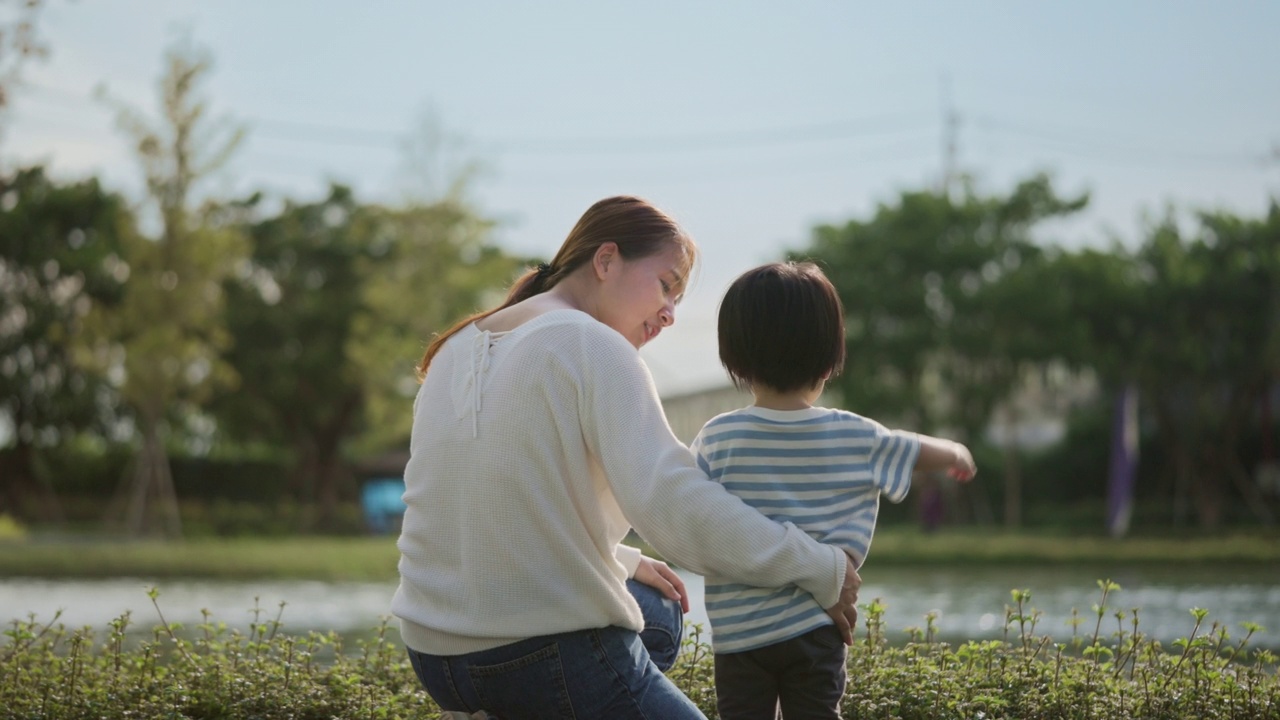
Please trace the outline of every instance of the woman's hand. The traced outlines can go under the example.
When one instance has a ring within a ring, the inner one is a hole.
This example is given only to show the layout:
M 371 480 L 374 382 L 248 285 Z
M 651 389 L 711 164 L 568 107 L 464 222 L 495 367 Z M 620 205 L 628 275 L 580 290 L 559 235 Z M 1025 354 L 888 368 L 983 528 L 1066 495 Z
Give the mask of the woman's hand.
M 826 610 L 827 614 L 834 620 L 844 639 L 845 644 L 851 646 L 853 642 L 853 634 L 856 627 L 858 615 L 856 604 L 861 583 L 861 579 L 850 557 L 846 554 L 846 574 L 837 603 Z
M 690 610 L 688 597 L 683 580 L 664 562 L 642 556 L 634 576 L 635 580 L 656 589 L 671 600 L 679 601 L 683 612 L 687 614 Z

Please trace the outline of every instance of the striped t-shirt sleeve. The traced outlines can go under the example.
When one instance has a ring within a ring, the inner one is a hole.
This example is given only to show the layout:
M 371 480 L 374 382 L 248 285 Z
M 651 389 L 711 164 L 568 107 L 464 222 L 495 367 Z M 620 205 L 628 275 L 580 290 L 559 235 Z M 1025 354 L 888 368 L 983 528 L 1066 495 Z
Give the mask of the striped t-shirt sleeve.
M 869 455 L 869 463 L 874 480 L 886 498 L 895 503 L 901 502 L 906 497 L 911 485 L 911 477 L 918 458 L 920 446 L 918 436 L 911 432 L 896 430 L 890 430 L 877 422 L 864 418 L 863 422 L 869 423 L 873 430 L 873 440 Z
M 706 431 L 705 427 L 695 438 L 689 447 L 695 458 L 698 466 L 709 478 L 711 474 L 710 466 L 704 454 L 703 438 Z

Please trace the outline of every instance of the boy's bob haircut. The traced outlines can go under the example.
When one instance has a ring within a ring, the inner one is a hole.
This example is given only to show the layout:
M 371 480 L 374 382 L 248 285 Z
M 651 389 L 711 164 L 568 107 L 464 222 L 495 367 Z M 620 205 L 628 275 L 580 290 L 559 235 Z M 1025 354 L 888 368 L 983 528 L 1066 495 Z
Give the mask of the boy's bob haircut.
M 736 387 L 742 389 L 759 384 L 781 392 L 809 389 L 840 372 L 845 360 L 844 310 L 837 291 L 818 266 L 810 262 L 770 263 L 747 271 L 734 281 L 721 301 L 718 318 L 719 358 Z

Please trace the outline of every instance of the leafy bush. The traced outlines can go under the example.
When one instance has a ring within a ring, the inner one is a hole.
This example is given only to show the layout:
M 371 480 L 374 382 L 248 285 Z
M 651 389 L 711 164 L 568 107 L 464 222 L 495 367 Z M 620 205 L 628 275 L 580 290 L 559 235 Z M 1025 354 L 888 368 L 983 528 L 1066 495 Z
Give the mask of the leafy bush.
M 359 536 L 368 533 L 361 507 L 355 503 L 340 503 L 334 508 L 333 515 L 322 527 L 318 526 L 319 507 L 314 504 L 305 504 L 282 498 L 272 503 L 217 499 L 184 501 L 179 506 L 185 536 L 189 538 L 214 537 L 241 538 L 282 538 L 307 534 Z
M 26 529 L 23 524 L 6 513 L 0 513 L 0 542 L 8 540 L 22 540 L 26 535 Z
M 194 640 L 186 640 L 180 623 L 166 623 L 156 603 L 160 621 L 149 640 L 132 645 L 125 637 L 132 620 L 128 613 L 111 622 L 101 643 L 90 628 L 71 631 L 60 625 L 15 620 L 7 633 L 11 642 L 0 654 L 0 717 L 28 719 L 126 717 L 143 719 L 176 718 L 398 718 L 429 717 L 438 710 L 423 692 L 401 648 L 387 640 L 385 620 L 371 641 L 358 641 L 353 653 L 336 633 L 282 634 L 280 616 L 266 621 L 258 608 L 246 635 L 208 617 L 195 628 Z M 154 588 L 150 592 L 154 604 L 159 594 Z
M 1030 591 L 1012 590 L 1012 605 L 1005 607 L 1005 639 L 967 642 L 955 648 L 936 641 L 935 617 L 926 616 L 926 628 L 907 628 L 911 641 L 901 648 L 888 647 L 882 623 L 884 608 L 877 601 L 863 606 L 865 633 L 850 651 L 849 665 L 850 682 L 843 709 L 845 718 L 891 718 L 909 720 L 943 718 L 1137 719 L 1280 719 L 1280 682 L 1276 670 L 1276 656 L 1268 650 L 1248 651 L 1248 642 L 1263 628 L 1246 622 L 1244 637 L 1233 641 L 1227 628 L 1214 623 L 1205 629 L 1206 610 L 1191 609 L 1194 625 L 1189 636 L 1174 642 L 1173 653 L 1139 631 L 1139 610 L 1116 610 L 1105 605 L 1109 594 L 1120 587 L 1109 581 L 1099 581 L 1101 601 L 1092 607 L 1092 619 L 1074 618 L 1072 635 L 1065 643 L 1035 632 L 1042 614 L 1028 606 Z M 1103 632 L 1114 621 L 1116 630 Z
M 844 704 L 845 718 L 940 719 L 1199 719 L 1280 720 L 1280 686 L 1274 653 L 1247 647 L 1252 637 L 1263 629 L 1246 622 L 1244 636 L 1234 641 L 1226 628 L 1213 623 L 1205 627 L 1208 611 L 1192 609 L 1192 633 L 1166 649 L 1140 632 L 1138 612 L 1113 611 L 1105 602 L 1118 585 L 1100 580 L 1101 599 L 1089 619 L 1079 618 L 1065 643 L 1035 632 L 1041 615 L 1029 606 L 1030 592 L 1014 589 L 1002 640 L 969 641 L 954 648 L 937 640 L 933 616 L 926 616 L 924 628 L 908 628 L 909 642 L 899 648 L 888 644 L 883 624 L 884 608 L 878 600 L 862 606 L 863 624 L 849 655 L 849 687 Z M 0 717 L 24 719 L 126 717 L 147 720 L 165 718 L 434 718 L 439 710 L 422 690 L 401 647 L 387 639 L 385 620 L 372 637 L 347 648 L 335 633 L 294 636 L 281 631 L 280 613 L 267 621 L 256 607 L 247 634 L 206 617 L 192 630 L 164 622 L 154 588 L 150 594 L 160 622 L 145 642 L 127 642 L 128 613 L 112 622 L 100 642 L 91 629 L 69 630 L 55 622 L 13 621 L 0 655 Z M 691 626 L 685 649 L 669 676 L 709 717 L 716 717 L 711 657 L 700 626 Z

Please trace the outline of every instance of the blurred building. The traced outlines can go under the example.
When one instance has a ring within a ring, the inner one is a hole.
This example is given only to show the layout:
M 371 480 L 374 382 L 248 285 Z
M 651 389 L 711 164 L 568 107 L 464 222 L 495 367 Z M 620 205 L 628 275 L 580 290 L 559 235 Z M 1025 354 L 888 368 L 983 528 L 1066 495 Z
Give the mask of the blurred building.
M 1100 390 L 1094 373 L 1074 371 L 1063 365 L 1052 364 L 1024 372 L 1018 388 L 1011 398 L 995 408 L 985 439 L 997 447 L 1016 447 L 1028 451 L 1052 446 L 1065 438 L 1068 418 L 1074 409 L 1096 401 Z
M 662 397 L 662 403 L 668 422 L 677 438 L 687 445 L 691 443 L 706 422 L 717 415 L 750 405 L 754 401 L 750 391 L 739 390 L 727 382 L 700 390 L 684 392 Z M 836 394 L 824 393 L 817 402 L 819 406 L 841 407 Z
M 986 434 L 986 440 L 999 447 L 1014 446 L 1025 449 L 1043 448 L 1058 442 L 1065 436 L 1067 419 L 1073 409 L 1096 400 L 1099 387 L 1093 374 L 1075 372 L 1063 366 L 1051 366 L 1025 373 L 1017 390 L 1010 400 L 997 406 Z M 675 436 L 686 444 L 690 443 L 707 420 L 719 414 L 749 405 L 754 401 L 750 392 L 739 390 L 726 382 L 697 390 L 664 395 L 661 402 Z M 824 392 L 817 402 L 820 406 L 842 408 L 858 413 L 858 408 L 845 408 L 837 391 Z M 888 427 L 907 427 L 895 418 L 874 417 Z M 948 401 L 944 389 L 940 387 L 936 401 L 941 409 Z M 953 436 L 947 430 L 938 430 L 938 435 Z

